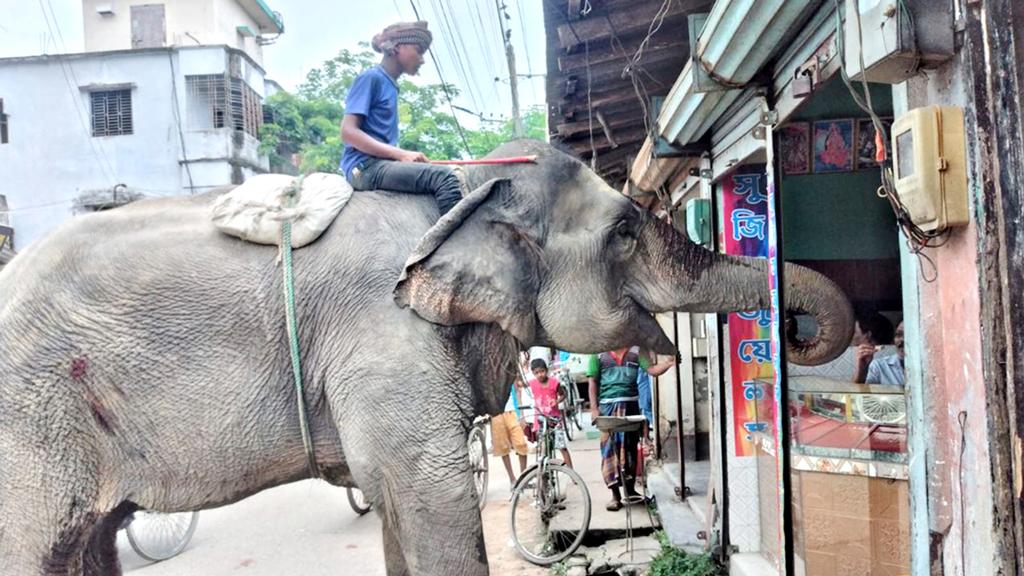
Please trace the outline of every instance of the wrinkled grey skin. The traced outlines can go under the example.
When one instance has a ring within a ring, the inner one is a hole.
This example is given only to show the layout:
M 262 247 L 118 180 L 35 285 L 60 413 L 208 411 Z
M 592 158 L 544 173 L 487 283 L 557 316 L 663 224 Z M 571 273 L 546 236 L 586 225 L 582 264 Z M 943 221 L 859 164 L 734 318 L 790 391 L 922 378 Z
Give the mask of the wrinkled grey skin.
M 480 169 L 467 174 L 473 192 L 432 229 L 437 214 L 432 197 L 359 192 L 321 239 L 294 254 L 303 368 L 321 475 L 340 485 L 359 484 L 382 517 L 388 574 L 485 575 L 488 566 L 464 438 L 474 414 L 501 411 L 516 350 L 532 343 L 589 353 L 637 343 L 670 354 L 672 345 L 649 315 L 657 310 L 734 311 L 766 307 L 768 295 L 764 261 L 721 257 L 695 246 L 606 185 L 582 164 L 539 142 L 516 142 L 494 152 L 498 156 L 539 153 L 538 164 Z M 113 542 L 120 519 L 136 507 L 165 511 L 195 510 L 231 503 L 268 487 L 307 477 L 288 358 L 277 248 L 250 244 L 220 234 L 209 222 L 210 195 L 141 201 L 113 211 L 77 218 L 19 256 L 0 273 L 0 570 L 5 574 L 120 574 Z M 836 286 L 807 270 L 788 268 L 793 307 L 815 313 L 824 330 L 792 353 L 806 363 L 824 362 L 845 348 L 853 326 L 849 306 Z

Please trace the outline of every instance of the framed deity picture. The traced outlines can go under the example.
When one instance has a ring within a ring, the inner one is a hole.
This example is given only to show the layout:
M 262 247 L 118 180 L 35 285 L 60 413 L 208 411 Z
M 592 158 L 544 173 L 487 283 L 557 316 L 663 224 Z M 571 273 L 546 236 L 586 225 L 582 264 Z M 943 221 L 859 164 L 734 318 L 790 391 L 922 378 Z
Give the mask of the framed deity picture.
M 856 130 L 856 169 L 876 168 L 879 164 L 876 160 L 876 154 L 875 127 L 870 119 L 858 119 Z M 881 118 L 882 123 L 888 135 L 892 122 L 892 118 Z
M 810 125 L 805 122 L 788 123 L 780 129 L 780 154 L 781 166 L 783 175 L 807 174 L 811 171 L 810 162 Z
M 850 119 L 832 120 L 817 121 L 813 123 L 813 172 L 818 173 L 827 173 L 851 171 L 854 169 L 854 121 Z

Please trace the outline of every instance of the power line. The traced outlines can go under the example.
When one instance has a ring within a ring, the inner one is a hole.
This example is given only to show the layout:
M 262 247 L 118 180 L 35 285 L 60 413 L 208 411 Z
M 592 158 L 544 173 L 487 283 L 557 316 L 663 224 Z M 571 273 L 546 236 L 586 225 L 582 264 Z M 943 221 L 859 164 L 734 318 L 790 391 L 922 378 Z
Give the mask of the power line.
M 490 34 L 496 35 L 502 39 L 501 43 L 494 48 L 498 49 L 499 59 L 506 59 L 504 47 L 504 40 L 500 18 L 494 10 L 486 9 L 487 21 L 491 28 Z M 501 98 L 500 109 L 507 109 L 511 108 L 511 102 L 505 104 L 504 99 L 510 95 L 504 94 Z M 494 83 L 496 83 L 501 79 L 495 76 Z M 495 70 L 502 67 L 499 65 Z
M 514 133 L 516 138 L 523 138 L 524 132 L 519 106 L 518 93 L 518 79 L 515 64 L 514 48 L 511 42 L 511 30 L 507 30 L 501 18 L 509 19 L 507 12 L 507 6 L 503 0 L 495 0 L 495 6 L 498 19 L 501 27 L 503 44 L 505 49 L 505 54 L 508 66 L 510 90 L 512 101 L 512 112 Z
M 457 41 L 462 49 L 462 53 L 469 69 L 472 84 L 480 98 L 481 103 L 487 104 L 484 95 L 484 91 L 480 89 L 479 80 L 488 76 L 490 68 L 486 68 L 486 74 L 479 74 L 477 68 L 477 62 L 472 53 L 466 48 L 465 37 L 460 28 L 460 23 L 458 19 L 458 12 L 453 5 L 451 0 L 439 0 L 443 9 L 447 1 L 450 12 L 450 21 L 454 29 Z M 473 20 L 472 15 L 467 11 L 469 18 L 470 25 L 473 26 Z M 477 108 L 482 109 L 482 105 Z
M 173 114 L 177 128 L 182 152 L 182 162 L 186 170 L 189 182 L 189 192 L 195 194 L 195 188 L 190 168 L 190 162 L 188 158 L 182 126 L 179 107 L 179 101 L 177 91 L 176 77 L 171 50 L 169 48 L 167 54 L 169 65 L 172 84 L 173 104 Z
M 484 25 L 478 2 L 474 2 L 469 0 L 471 8 L 475 10 L 476 16 L 476 22 L 472 25 L 477 35 L 477 39 L 485 58 L 488 72 L 496 69 L 489 44 L 484 40 L 487 36 L 486 26 Z M 500 93 L 495 82 L 490 82 L 491 87 L 496 100 L 501 100 Z
M 79 104 L 78 93 L 75 88 L 79 85 L 73 66 L 69 62 L 65 62 L 66 55 L 56 55 L 67 87 L 72 104 L 98 166 L 103 175 L 112 187 L 116 179 L 112 166 L 103 149 L 97 150 L 91 131 L 86 122 Z M 62 50 L 67 54 L 67 49 L 54 12 L 50 3 L 50 9 L 53 19 L 52 27 L 43 0 L 38 0 L 44 19 L 45 23 L 56 46 L 56 38 L 54 34 L 54 27 L 57 31 L 57 35 L 60 39 Z M 48 5 L 50 0 L 46 0 Z
M 445 80 L 440 67 L 432 49 L 428 47 L 428 53 L 438 72 L 442 87 L 452 113 L 453 120 L 455 123 L 465 150 L 468 156 L 472 156 L 464 131 L 456 115 L 451 95 L 446 81 Z M 410 4 L 417 20 L 420 20 L 420 16 L 414 0 L 410 0 Z
M 466 91 L 472 101 L 475 108 L 480 109 L 481 99 L 476 88 L 471 64 L 467 65 L 463 55 L 468 53 L 462 41 L 456 25 L 454 25 L 446 10 L 444 0 L 430 0 L 435 16 L 438 16 L 443 27 L 447 28 L 447 33 L 443 34 L 445 43 L 449 49 L 449 53 L 454 59 L 462 73 L 461 79 L 466 87 Z
M 537 97 L 535 85 L 532 79 L 533 77 L 533 70 L 530 55 L 525 27 L 525 18 L 522 4 L 522 0 L 516 0 L 517 10 L 522 37 L 522 41 L 523 49 L 527 62 L 529 73 L 531 92 L 536 103 Z

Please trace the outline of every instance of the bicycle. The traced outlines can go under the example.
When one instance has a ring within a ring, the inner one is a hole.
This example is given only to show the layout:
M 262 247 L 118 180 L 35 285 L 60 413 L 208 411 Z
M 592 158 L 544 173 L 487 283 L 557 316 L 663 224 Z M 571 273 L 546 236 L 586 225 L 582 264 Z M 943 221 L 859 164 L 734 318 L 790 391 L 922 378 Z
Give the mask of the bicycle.
M 583 401 L 580 397 L 576 383 L 573 381 L 568 369 L 563 368 L 556 370 L 556 376 L 560 384 L 565 389 L 566 394 L 561 406 L 561 410 L 563 415 L 562 425 L 567 437 L 569 441 L 573 441 L 573 433 L 572 429 L 573 425 L 582 432 L 583 428 L 580 417 L 582 411 Z
M 347 499 L 351 507 L 359 517 L 371 511 L 372 507 L 372 503 L 368 502 L 360 489 L 355 487 L 346 487 Z
M 125 518 L 120 528 L 125 529 L 130 546 L 141 557 L 152 562 L 159 562 L 175 556 L 184 550 L 194 533 L 198 520 L 199 512 L 164 513 L 139 510 Z
M 516 481 L 512 491 L 510 511 L 511 530 L 514 543 L 520 555 L 532 563 L 543 566 L 553 564 L 570 556 L 581 545 L 589 526 L 591 515 L 591 504 L 589 490 L 580 475 L 554 458 L 554 429 L 561 424 L 561 419 L 541 415 L 538 419 L 540 426 L 537 436 L 537 463 L 525 470 Z
M 487 448 L 485 427 L 490 420 L 490 416 L 482 416 L 475 419 L 467 438 L 467 445 L 470 463 L 474 479 L 474 486 L 479 498 L 478 506 L 481 510 L 485 507 L 489 476 L 489 462 Z M 372 503 L 367 501 L 361 490 L 356 487 L 346 487 L 347 499 L 352 509 L 360 516 L 364 515 L 372 509 Z
M 481 510 L 485 507 L 489 476 L 489 461 L 487 448 L 485 427 L 490 420 L 490 416 L 481 416 L 474 420 L 474 424 L 468 436 L 467 442 L 470 462 L 474 478 L 474 483 L 478 496 L 478 505 Z

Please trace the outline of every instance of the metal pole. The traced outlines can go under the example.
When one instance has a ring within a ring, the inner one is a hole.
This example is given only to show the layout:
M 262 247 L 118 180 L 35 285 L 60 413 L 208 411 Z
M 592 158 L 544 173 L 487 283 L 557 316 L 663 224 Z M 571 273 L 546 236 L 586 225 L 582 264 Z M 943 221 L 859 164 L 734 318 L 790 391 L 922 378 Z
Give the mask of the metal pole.
M 506 29 L 504 6 L 500 0 L 495 0 L 495 4 L 501 29 L 509 71 L 509 78 L 511 90 L 512 103 L 513 125 L 514 137 L 519 138 L 524 138 L 524 130 L 520 114 L 516 71 L 514 49 L 510 41 L 510 31 Z
M 791 421 L 789 415 L 789 392 L 784 324 L 786 295 L 784 270 L 783 205 L 779 192 L 778 161 L 775 156 L 775 128 L 773 119 L 765 122 L 766 170 L 768 205 L 769 267 L 770 278 L 774 275 L 774 295 L 772 299 L 772 324 L 773 358 L 775 375 L 776 439 L 777 471 L 780 496 L 778 504 L 780 509 L 779 528 L 781 539 L 781 576 L 792 576 L 796 575 L 793 524 L 793 499 L 790 455 Z M 767 109 L 764 114 L 769 119 L 773 114 L 773 110 Z

